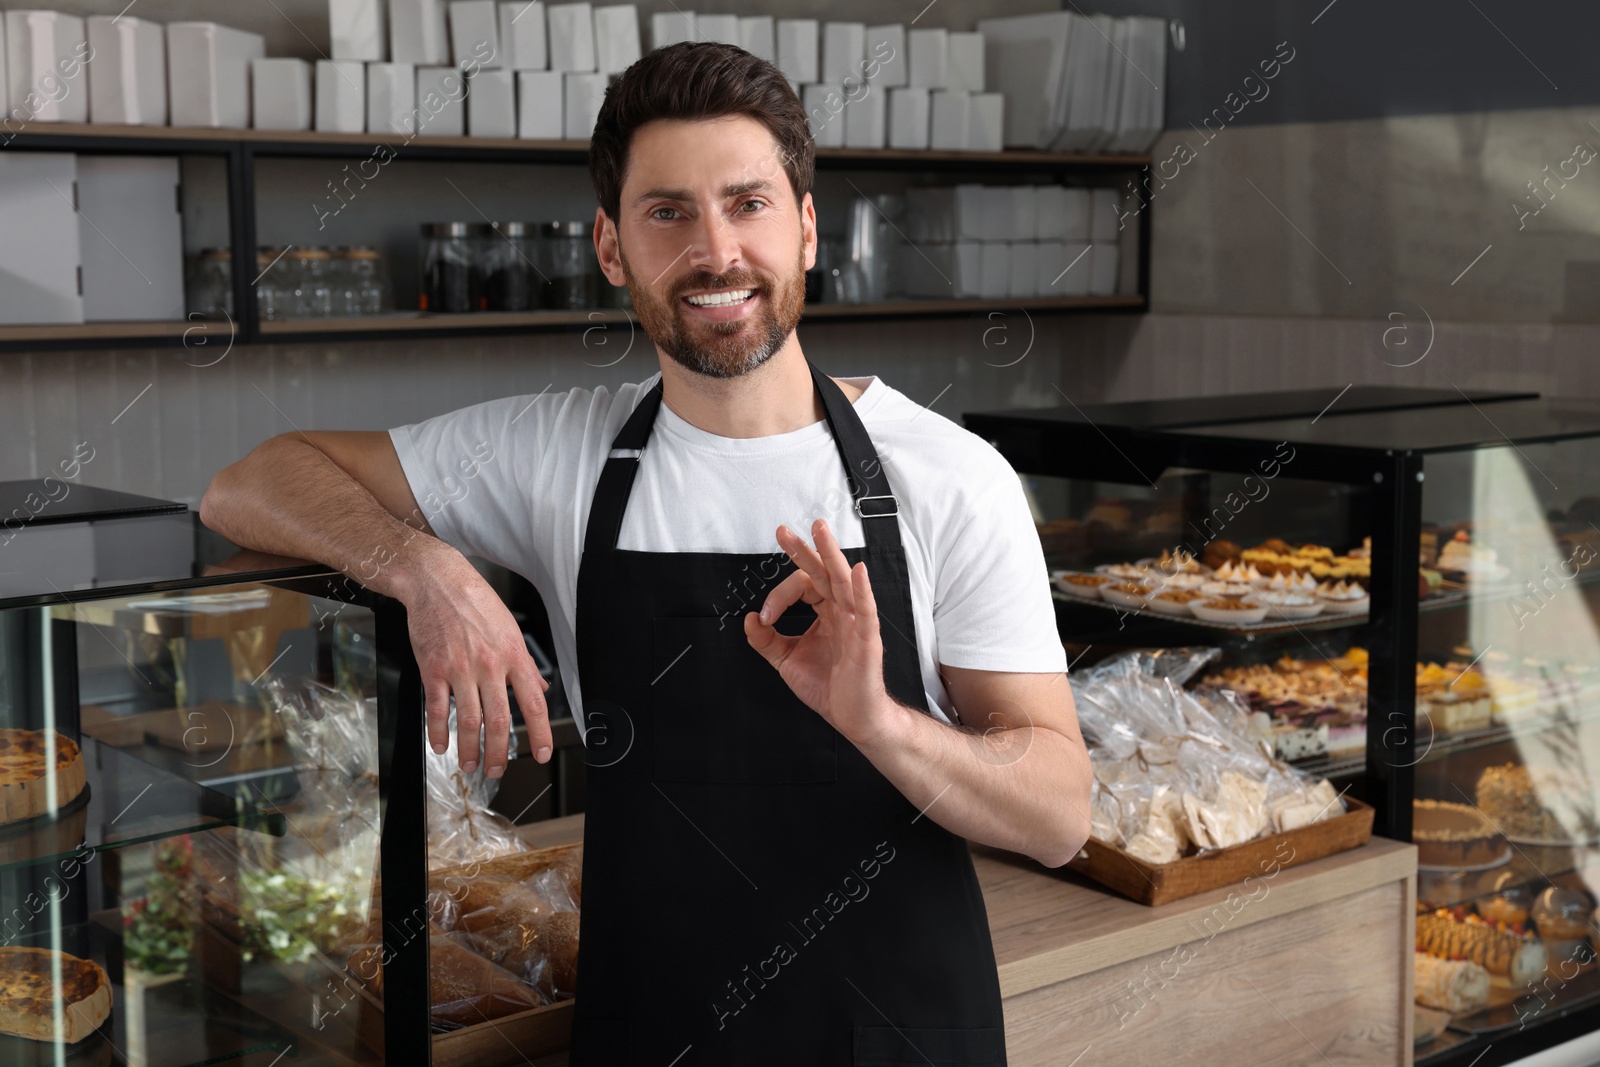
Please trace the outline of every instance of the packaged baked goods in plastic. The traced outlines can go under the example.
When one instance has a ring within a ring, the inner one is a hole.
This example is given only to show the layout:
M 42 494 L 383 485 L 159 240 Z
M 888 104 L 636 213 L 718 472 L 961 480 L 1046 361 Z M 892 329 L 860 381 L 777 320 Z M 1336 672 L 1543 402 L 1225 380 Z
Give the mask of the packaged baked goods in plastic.
M 454 866 L 526 850 L 527 846 L 515 832 L 512 821 L 489 808 L 501 780 L 488 777 L 485 765 L 481 764 L 470 773 L 462 772 L 459 766 L 455 709 L 453 698 L 447 728 L 448 743 L 445 752 L 436 754 L 423 738 L 426 763 L 428 850 L 430 869 Z M 514 750 L 507 755 L 514 758 Z
M 539 989 L 548 999 L 555 996 L 552 967 L 545 960 L 550 951 L 540 932 L 551 915 L 576 913 L 577 905 L 568 892 L 564 880 L 553 870 L 544 870 L 524 880 L 497 875 L 480 875 L 452 886 L 451 891 L 458 913 L 456 928 L 478 952 Z
M 457 1029 L 534 1008 L 546 1002 L 538 992 L 504 969 L 477 953 L 460 933 L 431 934 L 429 953 L 430 992 L 430 1017 L 433 1027 L 443 1030 Z M 381 999 L 383 995 L 382 945 L 366 945 L 355 948 L 346 959 L 346 968 Z
M 1095 772 L 1091 793 L 1091 836 L 1157 865 L 1195 853 L 1226 847 L 1344 813 L 1343 799 L 1325 779 L 1313 778 L 1268 755 L 1250 731 L 1248 710 L 1223 691 L 1190 691 L 1183 686 L 1221 652 L 1213 647 L 1126 652 L 1070 676 L 1079 721 Z

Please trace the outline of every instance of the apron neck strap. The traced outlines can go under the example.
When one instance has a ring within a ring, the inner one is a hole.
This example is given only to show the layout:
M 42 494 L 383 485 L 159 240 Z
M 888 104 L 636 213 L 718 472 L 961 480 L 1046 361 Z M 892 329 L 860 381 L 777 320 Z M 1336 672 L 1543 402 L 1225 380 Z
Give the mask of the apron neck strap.
M 839 386 L 807 360 L 807 365 L 846 472 L 853 508 L 860 517 L 868 548 L 899 548 L 898 503 L 866 428 Z M 663 401 L 663 378 L 644 394 L 613 442 L 596 488 L 585 533 L 585 553 L 598 549 L 613 550 L 618 542 L 625 509 L 640 460 Z M 808 537 L 809 529 L 795 532 Z

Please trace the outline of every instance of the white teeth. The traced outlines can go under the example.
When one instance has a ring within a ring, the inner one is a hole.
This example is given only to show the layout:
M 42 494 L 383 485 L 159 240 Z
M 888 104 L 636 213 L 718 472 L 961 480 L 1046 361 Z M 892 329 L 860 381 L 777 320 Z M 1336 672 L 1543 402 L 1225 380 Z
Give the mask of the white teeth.
M 723 293 L 686 297 L 688 301 L 697 306 L 726 306 L 739 303 L 747 298 L 754 292 L 750 288 Z

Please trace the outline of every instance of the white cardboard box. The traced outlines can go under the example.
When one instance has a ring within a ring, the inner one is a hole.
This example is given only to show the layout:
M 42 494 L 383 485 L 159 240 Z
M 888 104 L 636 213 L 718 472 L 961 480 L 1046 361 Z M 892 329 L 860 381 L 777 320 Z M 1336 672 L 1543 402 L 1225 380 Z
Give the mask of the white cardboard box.
M 954 186 L 909 186 L 905 192 L 906 209 L 903 226 L 907 239 L 915 244 L 932 243 L 950 243 L 955 239 L 954 224 Z
M 596 72 L 593 9 L 591 3 L 579 2 L 547 6 L 547 31 L 550 60 L 550 69 L 565 72 Z
M 980 294 L 982 258 L 982 244 L 975 241 L 906 244 L 898 247 L 901 275 L 907 295 L 915 298 L 950 299 L 977 298 Z
M 607 75 L 587 72 L 566 72 L 564 84 L 564 139 L 587 142 L 591 140 L 607 85 Z
M 846 78 L 862 78 L 862 63 L 865 57 L 866 27 L 864 22 L 827 21 L 823 25 L 821 81 L 842 83 Z
M 912 28 L 908 34 L 909 59 L 908 64 L 908 85 L 915 87 L 939 89 L 948 88 L 948 31 L 942 28 Z
M 89 121 L 96 124 L 165 125 L 167 121 L 167 80 L 164 31 L 162 24 L 131 16 L 93 16 L 86 20 L 88 42 L 93 60 L 89 67 Z
M 1004 131 L 1004 108 L 1005 98 L 1002 93 L 971 93 L 970 104 L 967 150 L 997 152 L 1001 150 Z
M 83 18 L 43 10 L 14 10 L 5 12 L 5 46 L 7 51 L 8 95 L 13 104 L 7 116 L 22 121 L 85 123 L 89 112 L 87 61 L 90 54 Z M 19 106 L 23 110 L 21 115 L 14 114 Z
M 981 246 L 981 254 L 979 296 L 986 299 L 997 299 L 1006 297 L 1009 289 L 1010 250 L 1008 241 L 982 241 Z
M 1089 224 L 1089 239 L 1094 242 L 1116 242 L 1119 238 L 1119 215 L 1118 210 L 1121 200 L 1121 191 L 1114 187 L 1103 187 L 1090 190 L 1091 198 Z
M 1012 239 L 1011 229 L 1012 217 L 1012 187 L 1004 185 L 987 185 L 982 185 L 981 239 L 987 241 L 1006 241 Z
M 391 58 L 393 62 L 417 65 L 441 65 L 450 63 L 450 53 L 445 0 L 388 0 L 391 47 Z
M 328 0 L 331 59 L 337 60 L 356 60 L 381 63 L 386 58 L 388 37 L 385 0 Z
M 802 100 L 808 115 L 811 132 L 817 147 L 843 147 L 845 143 L 845 102 L 840 86 L 820 83 L 803 86 Z
M 953 187 L 952 215 L 955 240 L 983 241 L 987 226 L 990 201 L 989 196 L 983 185 L 976 183 L 962 183 Z
M 507 69 L 479 70 L 469 79 L 467 103 L 467 132 L 470 137 L 513 138 L 517 136 L 517 126 L 514 72 Z
M 971 94 L 962 91 L 942 90 L 931 90 L 930 95 L 930 147 L 935 150 L 962 151 L 967 149 L 970 120 L 970 104 Z
M 1007 296 L 1013 298 L 1025 298 L 1038 296 L 1037 283 L 1039 248 L 1038 244 L 1032 241 L 1017 240 L 1009 242 L 1010 256 Z
M 652 49 L 699 39 L 695 26 L 695 12 L 680 10 L 651 14 L 651 33 Z
M 545 9 L 543 0 L 512 0 L 499 4 L 499 34 L 500 46 L 504 54 L 503 66 L 517 71 L 527 70 L 538 71 L 547 70 L 549 65 Z
M 1062 295 L 1058 285 L 1052 284 L 1067 265 L 1064 242 L 1050 240 L 1037 242 L 1037 267 L 1035 285 L 1035 294 L 1041 297 L 1050 297 Z
M 639 60 L 642 55 L 637 5 L 631 3 L 595 7 L 593 13 L 596 70 L 602 74 L 620 73 Z
M 984 41 L 982 32 L 951 32 L 948 36 L 946 75 L 946 87 L 975 93 L 985 91 Z
M 454 66 L 418 66 L 416 71 L 417 136 L 464 136 L 464 102 L 467 89 L 465 75 Z
M 811 84 L 820 82 L 819 53 L 819 21 L 815 19 L 786 19 L 780 18 L 776 20 L 776 30 L 778 59 L 777 66 L 794 83 Z
M 84 320 L 79 274 L 80 263 L 79 218 L 72 201 L 77 161 L 71 153 L 0 152 L 0 231 L 6 238 L 0 241 L 0 324 L 81 324 Z
M 172 126 L 195 126 L 215 128 L 248 128 L 250 124 L 250 61 L 265 56 L 263 36 L 208 22 L 173 22 L 166 25 L 169 109 Z
M 355 60 L 318 60 L 316 66 L 315 128 L 319 131 L 330 132 L 359 133 L 365 131 L 365 64 Z
M 1017 185 L 1010 188 L 1011 220 L 1008 227 L 1010 239 L 1016 241 L 1037 241 L 1038 209 L 1037 187 L 1030 185 Z
M 868 65 L 867 70 L 872 71 L 872 64 L 877 63 L 876 72 L 869 78 L 873 85 L 882 88 L 894 88 L 908 85 L 908 70 L 906 28 L 904 24 L 886 24 L 866 27 L 864 60 Z
M 134 157 L 84 155 L 77 159 L 78 203 L 82 217 L 94 223 L 78 227 L 82 268 L 84 321 L 172 321 L 184 319 L 185 308 L 182 221 L 178 200 L 179 160 L 172 156 Z
M 930 115 L 929 110 L 929 90 L 922 88 L 898 87 L 890 90 L 890 122 L 889 144 L 891 148 L 914 149 L 927 149 L 929 145 Z
M 695 16 L 694 23 L 697 33 L 696 39 L 701 40 L 740 45 L 739 17 L 737 15 L 701 13 Z
M 1107 296 L 1114 295 L 1116 291 L 1117 270 L 1119 263 L 1119 246 L 1112 243 L 1093 243 L 1088 259 L 1092 265 L 1089 275 L 1089 296 Z
M 845 145 L 852 148 L 884 148 L 887 142 L 887 104 L 888 94 L 875 86 L 860 80 L 859 76 L 845 86 L 846 100 L 845 117 Z
M 554 71 L 518 71 L 517 76 L 518 98 L 518 138 L 529 139 L 564 140 L 564 74 Z
M 251 61 L 252 95 L 252 124 L 257 130 L 304 131 L 311 129 L 312 113 L 312 72 L 310 62 L 294 58 L 259 58 Z
M 776 49 L 775 20 L 773 16 L 750 16 L 739 18 L 740 46 L 754 55 L 776 65 L 777 53 Z
M 1057 280 L 1046 290 L 1040 290 L 1047 295 L 1066 296 L 1088 296 L 1092 267 L 1089 243 L 1082 241 L 1065 241 L 1063 245 L 1063 265 L 1051 277 Z
M 504 63 L 499 38 L 499 14 L 494 0 L 453 0 L 449 3 L 448 12 L 452 62 L 465 70 L 499 68 Z
M 373 63 L 367 65 L 367 128 L 369 132 L 385 134 L 415 134 L 416 76 L 414 65 L 399 63 Z

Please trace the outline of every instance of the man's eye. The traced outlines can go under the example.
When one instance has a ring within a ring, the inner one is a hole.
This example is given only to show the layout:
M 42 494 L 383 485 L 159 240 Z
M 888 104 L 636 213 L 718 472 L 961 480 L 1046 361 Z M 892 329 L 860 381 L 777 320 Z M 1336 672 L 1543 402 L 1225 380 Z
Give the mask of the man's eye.
M 758 199 L 752 199 L 744 203 L 741 208 L 752 205 L 765 206 L 764 202 Z
M 664 207 L 653 210 L 652 215 L 654 217 L 658 217 L 659 213 L 663 211 L 676 211 L 676 209 L 665 207 Z

